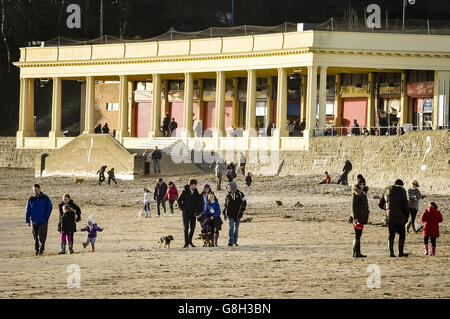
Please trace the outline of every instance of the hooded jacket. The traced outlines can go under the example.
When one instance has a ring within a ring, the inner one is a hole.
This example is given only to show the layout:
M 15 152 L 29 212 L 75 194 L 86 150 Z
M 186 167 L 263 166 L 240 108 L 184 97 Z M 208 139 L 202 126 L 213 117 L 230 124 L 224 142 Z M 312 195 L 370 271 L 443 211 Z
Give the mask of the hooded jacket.
M 386 187 L 382 197 L 379 202 L 379 207 L 387 210 L 387 225 L 395 225 L 404 226 L 408 220 L 409 214 L 409 206 L 407 197 L 405 189 L 401 186 L 397 185 Z
M 65 234 L 72 234 L 76 232 L 76 214 L 74 210 L 68 210 L 70 211 L 64 213 L 61 217 L 61 222 L 59 226 L 61 232 Z
M 39 196 L 31 196 L 27 202 L 26 211 L 26 221 L 27 223 L 31 221 L 32 224 L 47 224 L 51 214 L 53 207 L 52 203 L 48 196 L 41 192 L 40 192 Z
M 76 222 L 79 222 L 81 219 L 81 211 L 80 207 L 73 202 L 73 200 L 69 200 L 69 201 L 67 204 L 75 211 L 76 217 Z M 63 200 L 58 206 L 59 206 L 59 216 L 58 229 L 57 227 L 58 232 L 61 232 L 61 225 L 62 217 L 64 213 L 63 211 L 63 207 L 65 204 Z
M 366 193 L 364 189 L 359 189 L 357 185 L 352 186 L 352 213 L 353 219 L 357 219 L 359 223 L 363 224 L 367 224 L 368 223 L 369 211 L 368 202 Z
M 425 210 L 421 217 L 421 220 L 424 225 L 423 232 L 423 236 L 425 237 L 429 236 L 430 237 L 434 237 L 438 238 L 440 234 L 439 233 L 439 223 L 443 222 L 443 218 L 439 210 L 438 210 L 434 207 L 432 206 Z
M 173 199 L 173 201 L 177 200 L 179 195 L 178 192 L 178 191 L 175 185 L 171 186 L 173 187 L 168 187 L 167 191 L 165 195 L 164 199 L 172 201 Z
M 242 192 L 237 189 L 236 183 L 232 182 L 228 184 L 232 191 L 227 194 L 223 211 L 224 216 L 229 218 L 238 219 L 242 218 L 243 214 L 246 209 L 247 202 L 245 196 Z
M 203 205 L 202 204 L 202 198 L 197 189 L 196 189 L 191 193 L 190 188 L 189 190 L 189 185 L 185 185 L 184 189 L 182 193 L 178 199 L 178 205 L 182 212 L 189 215 L 197 215 L 201 213 Z

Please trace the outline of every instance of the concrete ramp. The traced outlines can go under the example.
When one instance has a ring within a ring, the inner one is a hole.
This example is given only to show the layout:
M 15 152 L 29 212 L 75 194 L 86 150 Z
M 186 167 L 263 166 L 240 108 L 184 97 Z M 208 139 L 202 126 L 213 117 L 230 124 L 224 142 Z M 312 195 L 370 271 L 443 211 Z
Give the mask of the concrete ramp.
M 101 166 L 107 165 L 107 170 L 114 167 L 116 179 L 134 180 L 136 155 L 129 152 L 115 139 L 110 134 L 82 134 L 61 148 L 53 151 L 51 154 L 40 154 L 35 157 L 35 173 L 36 177 L 45 176 L 77 176 L 94 177 Z

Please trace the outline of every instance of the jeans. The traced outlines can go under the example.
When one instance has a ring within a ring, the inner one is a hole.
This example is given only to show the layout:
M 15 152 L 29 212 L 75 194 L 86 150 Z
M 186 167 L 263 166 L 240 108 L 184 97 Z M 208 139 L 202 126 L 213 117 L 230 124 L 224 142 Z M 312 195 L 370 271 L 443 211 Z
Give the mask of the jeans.
M 196 223 L 196 219 L 194 214 L 192 212 L 191 214 L 183 212 L 182 215 L 184 230 L 184 234 L 185 244 L 189 244 L 192 243 L 192 239 L 194 234 Z
M 144 205 L 144 211 L 148 213 L 149 211 L 150 213 L 150 202 L 145 202 Z
M 160 200 L 162 199 L 157 199 L 157 213 L 159 217 L 160 215 L 160 205 L 162 204 L 164 212 L 165 215 L 166 213 L 166 206 L 165 202 L 166 202 L 164 199 Z
M 169 200 L 169 207 L 171 211 L 171 214 L 175 214 L 174 213 L 173 207 L 175 200 Z
M 153 161 L 153 165 L 154 173 L 156 174 L 158 170 L 158 173 L 161 173 L 160 164 L 160 159 L 154 159 Z
M 38 252 L 44 252 L 45 248 L 45 244 L 47 236 L 48 226 L 48 224 L 33 224 L 32 227 L 33 236 L 35 241 L 35 251 Z M 41 244 L 39 247 L 39 243 Z
M 240 222 L 240 218 L 229 218 L 229 243 L 233 244 L 236 243 L 237 243 L 238 239 L 239 228 Z
M 145 162 L 144 171 L 145 169 L 145 175 L 148 175 L 150 172 L 150 162 Z
M 221 190 L 222 176 L 218 177 L 220 176 L 216 176 L 216 188 L 217 190 Z

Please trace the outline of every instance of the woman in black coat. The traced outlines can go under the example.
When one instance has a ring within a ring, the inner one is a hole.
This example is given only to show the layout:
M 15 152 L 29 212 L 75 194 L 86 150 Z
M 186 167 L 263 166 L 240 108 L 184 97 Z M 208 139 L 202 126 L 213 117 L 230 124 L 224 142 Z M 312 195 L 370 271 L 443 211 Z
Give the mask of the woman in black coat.
M 352 187 L 352 210 L 353 224 L 355 232 L 355 237 L 353 243 L 353 257 L 367 257 L 361 253 L 360 248 L 360 239 L 362 235 L 364 225 L 368 223 L 369 211 L 367 196 L 366 194 L 367 190 L 365 185 L 365 181 L 363 178 L 359 178 L 357 184 Z

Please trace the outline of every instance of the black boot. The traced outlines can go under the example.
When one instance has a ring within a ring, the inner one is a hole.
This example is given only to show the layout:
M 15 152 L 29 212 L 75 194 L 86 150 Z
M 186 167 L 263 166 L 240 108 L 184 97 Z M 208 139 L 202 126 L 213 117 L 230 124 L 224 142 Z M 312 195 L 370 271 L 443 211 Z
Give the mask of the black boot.
M 404 248 L 405 238 L 401 238 L 403 239 L 399 239 L 399 245 L 398 243 L 399 253 L 399 257 L 406 257 L 410 254 L 404 253 Z
M 73 242 L 72 242 L 70 243 L 69 244 L 69 253 L 72 254 L 74 253 L 73 246 Z
M 390 257 L 396 257 L 394 253 L 394 242 L 393 240 L 389 240 L 389 245 Z
M 361 255 L 360 248 L 360 239 L 355 239 L 354 242 L 354 257 L 359 257 L 363 258 L 367 256 L 362 254 Z
M 65 254 L 66 252 L 65 247 L 66 249 L 66 243 L 61 243 L 61 251 L 57 254 Z

